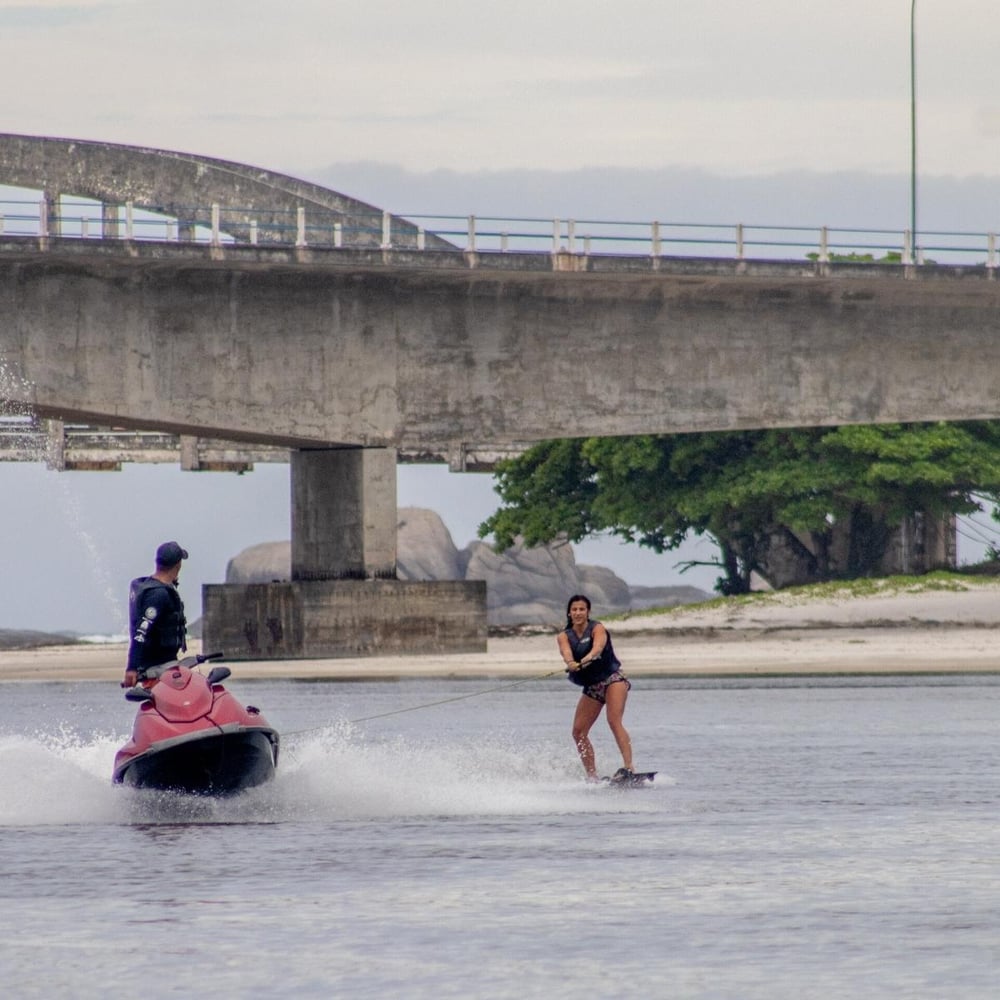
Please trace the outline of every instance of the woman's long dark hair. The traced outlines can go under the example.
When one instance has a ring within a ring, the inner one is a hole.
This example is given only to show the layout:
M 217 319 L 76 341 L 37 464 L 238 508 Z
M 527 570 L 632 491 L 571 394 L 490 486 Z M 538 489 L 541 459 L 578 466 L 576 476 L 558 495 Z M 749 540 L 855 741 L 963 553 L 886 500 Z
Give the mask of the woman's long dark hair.
M 591 607 L 591 601 L 586 595 L 580 594 L 575 594 L 568 599 L 566 611 L 566 615 L 567 623 L 566 628 L 570 627 L 572 623 L 569 612 L 572 604 L 578 601 L 581 601 L 585 603 L 588 611 L 588 618 Z

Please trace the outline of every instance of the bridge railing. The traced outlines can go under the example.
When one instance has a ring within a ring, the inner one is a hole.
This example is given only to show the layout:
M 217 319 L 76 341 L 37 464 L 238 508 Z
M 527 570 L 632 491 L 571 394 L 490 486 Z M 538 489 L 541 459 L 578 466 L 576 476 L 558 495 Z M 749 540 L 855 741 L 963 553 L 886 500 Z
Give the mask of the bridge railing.
M 189 242 L 220 245 L 309 246 L 321 248 L 368 247 L 417 249 L 432 253 L 448 247 L 470 253 L 529 253 L 624 256 L 833 261 L 846 260 L 998 266 L 997 235 L 991 232 L 955 231 L 922 231 L 916 244 L 909 231 L 870 228 L 674 221 L 641 221 L 553 218 L 371 213 L 336 218 L 329 210 L 320 218 L 301 207 L 293 211 L 244 206 L 203 205 L 177 206 L 167 215 L 160 206 L 129 202 L 119 207 L 64 197 L 50 204 L 43 198 L 0 199 L 0 237 L 32 236 Z

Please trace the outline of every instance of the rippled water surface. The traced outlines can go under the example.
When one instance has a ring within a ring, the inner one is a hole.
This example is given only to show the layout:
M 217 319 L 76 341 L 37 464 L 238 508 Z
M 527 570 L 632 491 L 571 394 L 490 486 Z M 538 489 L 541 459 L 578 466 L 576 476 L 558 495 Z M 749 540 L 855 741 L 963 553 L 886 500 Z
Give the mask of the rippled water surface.
M 4 997 L 469 997 L 926 998 L 993 998 L 1000 982 L 1000 765 L 997 758 L 1000 679 L 991 677 L 762 680 L 639 679 L 626 713 L 640 768 L 660 771 L 653 787 L 625 792 L 585 785 L 568 734 L 576 692 L 564 682 L 423 681 L 344 684 L 239 680 L 237 663 L 229 687 L 261 708 L 285 738 L 276 782 L 233 800 L 214 802 L 140 792 L 110 785 L 111 757 L 130 731 L 132 707 L 108 684 L 0 684 L 0 975 Z M 603 719 L 595 730 L 599 764 L 608 772 L 619 766 Z

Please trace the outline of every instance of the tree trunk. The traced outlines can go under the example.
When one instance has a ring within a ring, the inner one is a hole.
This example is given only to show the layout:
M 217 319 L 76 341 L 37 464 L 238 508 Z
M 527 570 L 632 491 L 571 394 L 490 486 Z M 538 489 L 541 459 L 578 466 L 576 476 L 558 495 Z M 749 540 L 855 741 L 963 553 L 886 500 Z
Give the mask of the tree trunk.
M 869 508 L 857 504 L 851 511 L 846 576 L 850 578 L 866 577 L 872 575 L 879 561 L 884 554 L 892 531 L 883 518 Z
M 744 574 L 741 570 L 741 559 L 736 548 L 731 544 L 720 539 L 719 544 L 725 576 L 717 583 L 717 588 L 722 595 L 727 596 L 748 593 L 750 589 L 749 584 L 749 570 Z

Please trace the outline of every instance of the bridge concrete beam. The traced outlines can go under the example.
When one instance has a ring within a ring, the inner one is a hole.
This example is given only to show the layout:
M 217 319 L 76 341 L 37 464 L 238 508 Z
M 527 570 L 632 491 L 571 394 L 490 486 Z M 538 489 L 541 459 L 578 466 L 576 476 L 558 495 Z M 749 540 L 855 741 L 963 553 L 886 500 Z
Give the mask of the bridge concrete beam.
M 631 262 L 621 273 L 541 270 L 537 255 L 511 255 L 505 269 L 470 270 L 457 255 L 380 254 L 377 263 L 364 254 L 332 250 L 285 258 L 267 252 L 224 252 L 215 259 L 151 247 L 136 251 L 103 241 L 49 241 L 49 251 L 0 249 L 0 315 L 5 318 L 0 352 L 16 383 L 15 393 L 41 416 L 301 448 L 351 445 L 458 454 L 472 445 L 514 446 L 557 436 L 619 435 L 784 426 L 996 417 L 1000 395 L 1000 285 L 985 268 L 921 268 L 854 266 L 684 264 L 636 273 Z

